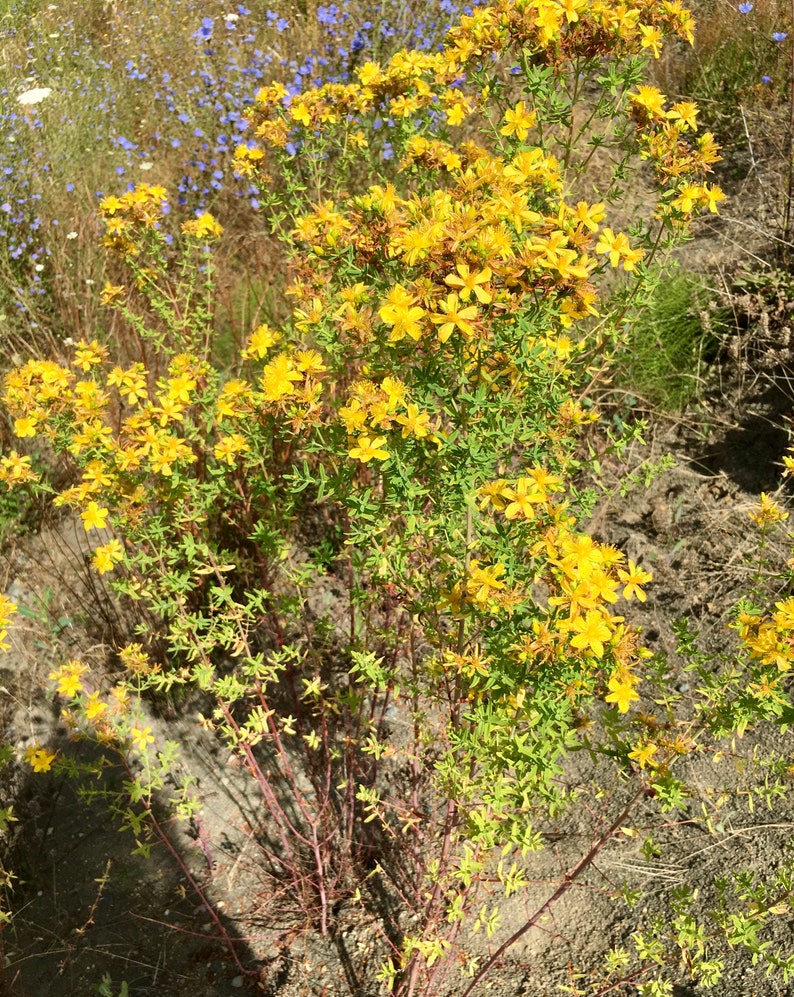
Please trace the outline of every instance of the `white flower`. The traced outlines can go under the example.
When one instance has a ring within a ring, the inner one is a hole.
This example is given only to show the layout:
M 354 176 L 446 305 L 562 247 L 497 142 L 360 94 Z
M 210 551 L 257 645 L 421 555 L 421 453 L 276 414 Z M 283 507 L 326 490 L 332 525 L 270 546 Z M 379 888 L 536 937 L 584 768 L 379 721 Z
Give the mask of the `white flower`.
M 227 13 L 223 15 L 225 20 L 228 22 L 235 22 L 239 19 L 239 15 L 236 13 Z
M 66 239 L 68 240 L 72 240 L 78 238 L 78 234 L 76 231 L 72 231 L 68 233 L 67 232 Z
M 52 88 L 45 87 L 34 88 L 24 92 L 17 97 L 17 102 L 24 106 L 31 106 L 39 103 L 48 97 L 52 92 Z
M 146 161 L 139 163 L 139 169 L 146 171 L 153 169 L 153 162 Z

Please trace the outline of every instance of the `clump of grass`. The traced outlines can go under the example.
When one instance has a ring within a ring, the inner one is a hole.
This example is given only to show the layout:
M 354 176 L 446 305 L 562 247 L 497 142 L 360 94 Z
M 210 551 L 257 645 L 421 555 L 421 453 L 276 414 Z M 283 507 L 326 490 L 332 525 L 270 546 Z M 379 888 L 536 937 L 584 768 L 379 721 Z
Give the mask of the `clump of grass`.
M 646 306 L 628 330 L 618 360 L 617 384 L 626 392 L 630 400 L 641 400 L 657 409 L 670 412 L 682 410 L 697 392 L 702 380 L 705 367 L 716 357 L 718 342 L 716 331 L 719 323 L 712 318 L 704 321 L 712 295 L 704 279 L 696 275 L 675 274 L 660 281 Z

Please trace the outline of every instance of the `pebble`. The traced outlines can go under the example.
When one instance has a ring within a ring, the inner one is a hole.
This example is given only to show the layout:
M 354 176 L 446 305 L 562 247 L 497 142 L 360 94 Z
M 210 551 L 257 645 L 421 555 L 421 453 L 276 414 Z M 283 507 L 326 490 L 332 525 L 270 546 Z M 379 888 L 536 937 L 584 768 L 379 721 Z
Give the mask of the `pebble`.
M 231 980 L 231 987 L 236 988 L 242 988 L 244 983 L 244 978 L 242 975 L 238 975 Z

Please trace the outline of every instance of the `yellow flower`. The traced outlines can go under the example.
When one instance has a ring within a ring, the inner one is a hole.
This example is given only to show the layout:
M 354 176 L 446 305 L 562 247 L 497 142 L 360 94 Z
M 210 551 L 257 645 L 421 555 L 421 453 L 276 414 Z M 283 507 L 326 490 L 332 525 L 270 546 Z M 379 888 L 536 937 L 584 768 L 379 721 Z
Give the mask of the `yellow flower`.
M 25 759 L 31 766 L 34 772 L 46 772 L 50 770 L 57 756 L 41 747 L 34 745 L 26 749 L 25 754 Z
M 491 597 L 491 593 L 505 588 L 505 583 L 500 580 L 506 569 L 504 564 L 498 562 L 481 567 L 477 560 L 473 559 L 470 564 L 470 572 L 466 584 L 466 590 L 476 604 L 485 605 Z
M 638 747 L 629 753 L 628 757 L 638 762 L 641 769 L 648 767 L 655 768 L 657 764 L 652 761 L 653 756 L 658 750 L 658 746 L 652 742 Z
M 282 353 L 264 367 L 260 381 L 266 401 L 278 401 L 283 397 L 291 395 L 294 390 L 293 383 L 304 379 L 302 374 L 295 370 L 292 360 L 286 353 Z
M 661 53 L 662 39 L 661 31 L 656 27 L 640 25 L 640 31 L 642 35 L 641 47 L 650 49 L 655 59 L 658 59 Z
M 534 506 L 544 501 L 545 495 L 538 489 L 534 478 L 527 476 L 519 479 L 514 487 L 506 488 L 503 493 L 504 498 L 509 500 L 504 512 L 506 519 L 511 520 L 520 516 L 528 520 L 534 518 L 535 511 Z
M 383 78 L 383 72 L 381 66 L 377 63 L 369 61 L 363 64 L 358 70 L 358 77 L 361 84 L 366 87 L 372 86 L 380 82 Z
M 31 466 L 31 458 L 27 456 L 22 456 L 14 449 L 6 456 L 0 457 L 0 480 L 10 483 L 19 483 L 37 481 L 39 476 L 33 470 Z
M 132 745 L 136 750 L 143 751 L 147 745 L 155 741 L 149 726 L 142 728 L 136 726 L 130 730 Z
M 789 597 L 783 601 L 775 603 L 777 611 L 774 615 L 775 625 L 781 630 L 787 631 L 794 630 L 794 597 Z
M 611 228 L 605 226 L 600 235 L 596 247 L 596 252 L 609 255 L 611 266 L 617 268 L 622 260 L 625 271 L 632 271 L 636 265 L 645 255 L 643 249 L 632 250 L 627 237 L 624 233 L 615 234 Z
M 124 286 L 118 285 L 113 285 L 108 282 L 107 281 L 100 295 L 100 300 L 101 304 L 106 305 L 114 301 L 117 297 L 121 297 L 125 292 Z
M 447 123 L 452 126 L 458 126 L 464 121 L 471 109 L 467 100 L 460 98 L 446 108 Z
M 665 117 L 664 104 L 666 97 L 657 88 L 645 85 L 638 85 L 636 93 L 630 93 L 628 96 L 631 101 L 648 112 L 651 117 Z
M 671 206 L 680 210 L 686 214 L 691 213 L 695 204 L 699 203 L 703 190 L 700 185 L 689 184 L 685 184 L 678 190 L 678 196 L 671 201 Z
M 210 213 L 206 212 L 200 215 L 196 218 L 185 222 L 182 226 L 182 231 L 186 234 L 192 235 L 198 238 L 210 238 L 219 237 L 223 232 L 223 228 L 213 217 Z
M 49 674 L 49 679 L 56 682 L 57 693 L 67 698 L 73 698 L 83 691 L 82 675 L 88 671 L 87 667 L 78 660 L 72 660 Z
M 289 108 L 289 113 L 292 118 L 305 126 L 309 127 L 311 123 L 311 116 L 308 108 L 305 103 L 297 100 L 293 100 Z
M 316 350 L 303 350 L 297 352 L 295 356 L 295 364 L 298 371 L 305 374 L 315 374 L 323 372 L 327 370 L 321 354 Z
M 560 565 L 565 573 L 570 577 L 588 578 L 595 568 L 603 564 L 604 556 L 599 546 L 588 535 L 565 535 L 560 544 L 563 555 Z
M 14 424 L 14 432 L 17 437 L 22 438 L 35 436 L 38 425 L 38 419 L 33 416 L 25 416 L 15 419 Z
M 120 199 L 115 195 L 109 195 L 102 200 L 99 206 L 102 213 L 107 216 L 112 216 L 118 211 L 124 209 L 126 206 L 126 202 Z
M 561 29 L 563 12 L 562 8 L 550 3 L 542 4 L 538 3 L 536 8 L 538 11 L 538 17 L 534 20 L 534 24 L 540 29 L 540 39 L 542 44 L 547 45 L 559 36 Z
M 626 673 L 619 676 L 611 678 L 608 683 L 609 694 L 604 698 L 607 703 L 614 702 L 620 713 L 627 713 L 631 702 L 639 700 L 639 696 L 636 692 L 634 688 L 638 680 L 630 674 Z
M 365 463 L 374 458 L 382 461 L 388 459 L 390 455 L 387 450 L 383 449 L 386 442 L 386 438 L 382 436 L 375 437 L 374 439 L 366 435 L 357 438 L 356 445 L 347 452 L 349 456 Z
M 190 393 L 196 387 L 197 381 L 187 373 L 183 373 L 167 379 L 167 396 L 169 400 L 175 401 L 187 405 L 191 403 Z
M 243 358 L 248 359 L 255 357 L 262 359 L 270 348 L 278 342 L 280 338 L 280 334 L 265 323 L 257 328 L 251 336 L 247 346 L 242 354 Z
M 401 285 L 397 284 L 391 289 L 378 313 L 383 323 L 392 327 L 389 337 L 390 342 L 397 342 L 408 336 L 412 339 L 417 340 L 421 337 L 422 331 L 421 320 L 426 314 L 424 309 L 415 304 L 416 297 L 412 295 Z
M 365 427 L 368 413 L 362 406 L 358 399 L 352 399 L 347 405 L 339 410 L 339 415 L 348 433 L 353 434 L 361 431 Z
M 480 511 L 484 511 L 490 505 L 497 511 L 503 510 L 507 504 L 508 498 L 512 493 L 512 489 L 509 489 L 507 479 L 498 479 L 487 483 L 479 489 L 477 494 L 482 497 L 479 507 Z
M 719 214 L 717 207 L 718 203 L 726 199 L 724 192 L 717 185 L 702 185 L 701 203 L 705 204 L 711 213 Z
M 760 502 L 757 509 L 748 513 L 750 517 L 758 526 L 763 527 L 778 522 L 786 520 L 789 514 L 780 508 L 768 494 L 762 492 L 760 496 Z
M 395 421 L 399 424 L 403 426 L 402 437 L 405 438 L 412 435 L 419 439 L 425 438 L 428 434 L 429 414 L 419 411 L 417 405 L 411 403 L 407 405 L 406 415 L 397 415 Z
M 242 435 L 238 433 L 233 433 L 220 439 L 215 445 L 213 449 L 213 453 L 217 460 L 223 461 L 230 466 L 234 465 L 236 456 L 241 453 L 250 451 L 250 446 Z
M 250 383 L 241 379 L 232 379 L 225 384 L 218 395 L 215 412 L 219 423 L 226 417 L 237 418 L 245 413 L 248 399 L 252 390 Z
M 124 559 L 124 550 L 121 541 L 115 538 L 104 545 L 97 547 L 93 557 L 92 562 L 99 573 L 103 574 L 112 570 L 116 564 Z
M 585 201 L 577 202 L 574 219 L 578 224 L 583 224 L 590 232 L 596 232 L 599 224 L 603 221 L 606 215 L 605 206 L 605 202 L 598 202 L 594 204 L 590 204 Z
M 604 642 L 609 640 L 612 634 L 603 614 L 597 610 L 590 610 L 583 616 L 578 616 L 571 622 L 570 629 L 576 631 L 576 635 L 571 640 L 571 645 L 579 649 L 590 649 L 600 659 L 604 653 Z
M 256 147 L 250 147 L 244 144 L 241 144 L 236 147 L 234 155 L 233 164 L 235 170 L 242 175 L 251 177 L 258 163 L 263 160 L 265 155 L 264 151 Z
M 629 560 L 627 566 L 628 570 L 618 569 L 619 578 L 624 585 L 623 597 L 627 600 L 631 600 L 635 596 L 639 601 L 644 602 L 647 597 L 640 587 L 641 586 L 652 580 L 652 574 L 637 567 L 633 561 Z
M 534 111 L 528 111 L 524 101 L 519 101 L 514 108 L 506 111 L 504 117 L 504 124 L 499 133 L 508 136 L 515 135 L 523 143 L 526 139 L 530 129 L 535 125 L 536 115 Z
M 91 501 L 81 515 L 86 532 L 92 529 L 101 529 L 105 527 L 109 513 L 108 509 L 104 507 L 99 507 L 96 501 Z
M 696 130 L 697 126 L 696 119 L 698 112 L 698 107 L 696 103 L 687 101 L 674 103 L 672 109 L 667 112 L 667 117 L 678 122 L 682 130 Z
M 114 367 L 107 379 L 107 385 L 112 386 L 117 386 L 120 395 L 127 397 L 127 403 L 131 406 L 140 401 L 145 401 L 148 395 L 146 380 L 146 371 L 143 364 L 137 363 L 125 371 L 119 366 Z
M 492 300 L 492 295 L 481 285 L 486 284 L 491 280 L 492 272 L 490 268 L 486 267 L 482 270 L 472 274 L 468 265 L 463 262 L 456 265 L 457 274 L 450 274 L 445 278 L 445 282 L 448 286 L 460 288 L 459 292 L 461 300 L 468 301 L 473 293 L 482 304 L 489 304 Z
M 469 337 L 473 336 L 475 331 L 471 321 L 478 317 L 478 310 L 476 305 L 470 305 L 466 307 L 460 307 L 460 302 L 457 293 L 452 292 L 445 299 L 438 302 L 439 312 L 431 314 L 431 321 L 438 326 L 438 338 L 443 344 L 449 339 L 455 329 L 459 329 L 464 336 Z
M 106 359 L 108 353 L 107 348 L 100 344 L 95 339 L 89 343 L 82 340 L 77 345 L 75 352 L 74 365 L 80 368 L 85 372 L 98 365 Z
M 85 712 L 86 718 L 90 723 L 101 717 L 108 709 L 107 703 L 99 699 L 100 693 L 95 691 L 87 699 L 85 705 Z
M 387 407 L 390 412 L 394 410 L 398 405 L 402 404 L 407 393 L 407 387 L 401 380 L 391 377 L 385 377 L 381 383 L 381 389 L 387 396 Z

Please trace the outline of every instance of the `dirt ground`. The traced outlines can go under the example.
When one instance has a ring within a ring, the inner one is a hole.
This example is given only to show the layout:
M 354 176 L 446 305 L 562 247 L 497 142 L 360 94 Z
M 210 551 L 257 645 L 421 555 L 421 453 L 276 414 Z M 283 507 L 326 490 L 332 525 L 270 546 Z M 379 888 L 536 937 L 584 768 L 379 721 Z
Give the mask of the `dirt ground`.
M 282 997 L 378 997 L 374 973 L 382 950 L 376 926 L 352 911 L 329 940 L 296 929 L 280 938 L 267 888 L 250 828 L 257 823 L 257 801 L 250 778 L 195 721 L 195 703 L 180 714 L 149 718 L 157 737 L 178 739 L 204 805 L 199 821 L 172 833 L 182 866 L 161 846 L 146 860 L 130 853 L 135 843 L 108 811 L 105 798 L 124 775 L 112 768 L 81 792 L 72 778 L 15 769 L 3 790 L 19 817 L 4 846 L 5 860 L 20 878 L 9 901 L 16 914 L 1 936 L 0 993 L 15 997 L 67 997 L 105 992 L 116 997 L 125 982 L 129 996 L 225 997 L 247 991 Z M 699 631 L 704 648 L 717 652 L 731 646 L 726 614 L 749 581 L 758 543 L 746 516 L 761 491 L 776 492 L 780 501 L 794 506 L 780 467 L 794 421 L 794 360 L 789 351 L 788 301 L 770 316 L 772 304 L 734 294 L 731 305 L 740 319 L 691 407 L 681 415 L 656 419 L 647 433 L 647 446 L 629 454 L 630 469 L 669 452 L 677 465 L 623 497 L 616 493 L 599 501 L 589 527 L 596 539 L 615 544 L 655 575 L 646 603 L 636 613 L 648 646 L 668 656 L 670 683 L 686 683 L 677 663 L 671 622 L 685 617 Z M 608 845 L 585 879 L 554 910 L 553 916 L 515 946 L 503 967 L 491 974 L 478 993 L 544 997 L 559 993 L 575 966 L 586 970 L 644 921 L 669 914 L 669 892 L 677 884 L 697 885 L 707 896 L 713 877 L 742 864 L 765 874 L 779 865 L 794 835 L 794 803 L 789 795 L 768 812 L 749 812 L 742 791 L 742 775 L 728 759 L 718 766 L 697 757 L 686 775 L 709 799 L 728 791 L 720 826 L 710 834 L 697 818 L 657 830 L 660 857 L 645 857 L 637 840 L 625 836 Z M 112 606 L 102 618 L 103 595 L 86 587 L 89 574 L 76 568 L 84 558 L 81 524 L 62 519 L 4 552 L 3 590 L 28 611 L 11 652 L 0 661 L 3 736 L 22 750 L 33 742 L 63 748 L 68 737 L 44 691 L 48 672 L 64 659 L 79 656 L 101 665 L 114 641 Z M 526 858 L 532 887 L 506 911 L 504 932 L 522 921 L 587 849 L 593 824 L 574 814 L 544 828 L 547 848 Z M 781 997 L 794 991 L 736 952 L 717 991 L 725 997 Z M 716 285 L 727 280 L 722 260 L 735 256 L 736 230 L 721 220 L 688 250 L 687 265 L 708 268 Z M 602 773 L 574 758 L 565 778 L 581 786 L 598 782 Z M 604 816 L 616 812 L 623 788 L 611 775 L 600 791 Z M 744 744 L 790 751 L 779 733 L 759 728 Z M 767 551 L 772 564 L 783 565 L 792 553 L 783 527 Z M 237 943 L 238 966 L 221 943 L 208 902 Z M 792 918 L 780 917 L 774 931 L 781 945 L 794 952 Z M 644 889 L 644 897 L 632 912 L 614 894 L 623 887 Z M 676 997 L 697 997 L 701 992 L 678 966 Z M 618 473 L 606 461 L 604 487 L 617 489 Z M 187 882 L 187 872 L 200 885 L 200 895 Z M 756 251 L 744 240 L 749 265 Z

